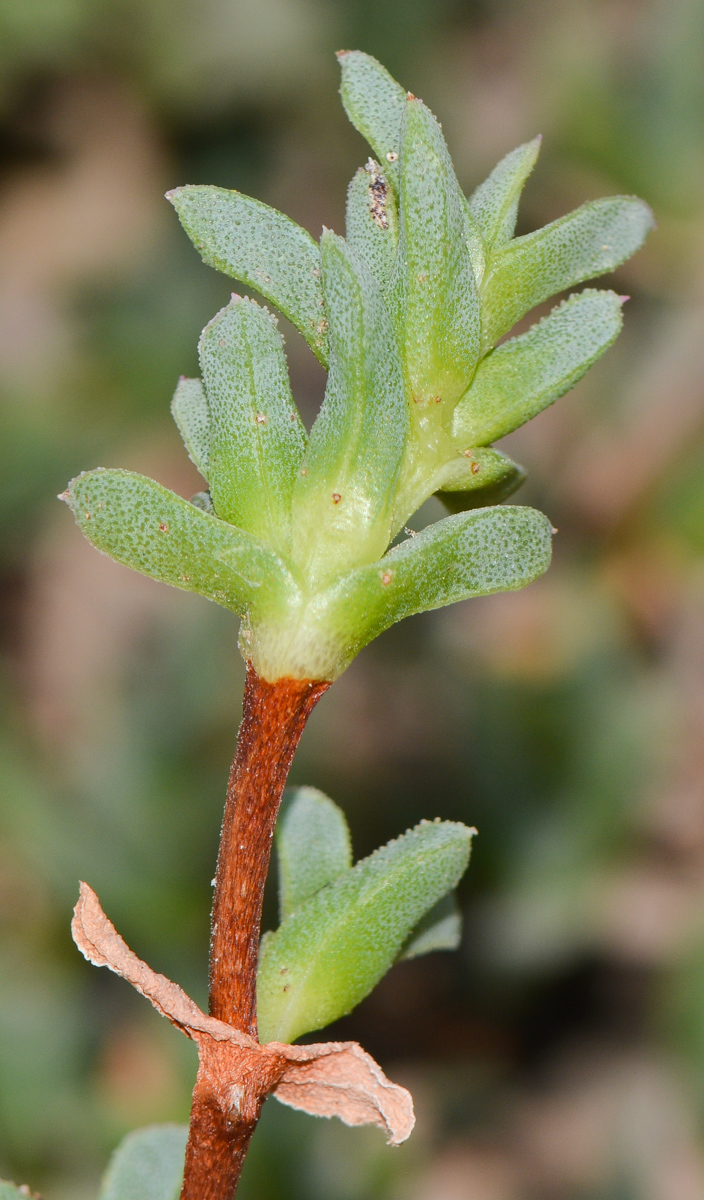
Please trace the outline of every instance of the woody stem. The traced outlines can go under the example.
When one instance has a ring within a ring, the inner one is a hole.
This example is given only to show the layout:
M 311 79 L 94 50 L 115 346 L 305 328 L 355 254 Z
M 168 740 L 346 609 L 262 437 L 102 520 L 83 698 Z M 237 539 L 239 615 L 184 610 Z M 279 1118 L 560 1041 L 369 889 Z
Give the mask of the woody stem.
M 248 665 L 241 722 L 235 756 L 230 772 L 216 873 L 210 945 L 210 1014 L 256 1038 L 256 976 L 263 898 L 276 820 L 290 765 L 308 717 L 330 683 L 286 678 L 267 683 Z M 204 1085 L 200 1072 L 194 1093 L 181 1200 L 233 1200 L 242 1165 L 258 1117 L 242 1119 L 233 1111 L 225 1113 Z

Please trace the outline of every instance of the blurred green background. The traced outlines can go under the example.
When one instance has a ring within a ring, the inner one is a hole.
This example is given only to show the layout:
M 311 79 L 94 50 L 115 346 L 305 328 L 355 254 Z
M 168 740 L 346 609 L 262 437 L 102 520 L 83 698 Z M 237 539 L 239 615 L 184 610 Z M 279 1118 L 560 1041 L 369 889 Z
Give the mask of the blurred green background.
M 375 54 L 440 116 L 464 186 L 470 190 L 508 149 L 542 131 L 544 151 L 521 208 L 523 233 L 600 194 L 637 192 L 654 206 L 660 228 L 614 283 L 631 297 L 620 342 L 569 396 L 507 440 L 531 474 L 518 502 L 537 504 L 559 529 L 553 570 L 525 592 L 469 603 L 403 623 L 366 649 L 314 712 L 291 778 L 321 787 L 346 808 L 359 857 L 423 817 L 459 818 L 480 828 L 462 898 L 467 920 L 462 951 L 399 965 L 333 1036 L 358 1038 L 415 1097 L 419 1129 L 401 1151 L 385 1148 L 381 1133 L 304 1117 L 269 1101 L 246 1168 L 241 1200 L 702 1200 L 704 1176 L 704 3 L 694 0 L 0 0 L 0 615 L 2 706 L 0 745 L 0 1172 L 60 1200 L 90 1200 L 109 1151 L 130 1127 L 186 1118 L 195 1065 L 192 1047 L 121 981 L 84 963 L 69 940 L 69 920 L 79 877 L 90 882 L 133 949 L 204 1002 L 210 890 L 228 764 L 233 751 L 244 673 L 228 613 L 134 575 L 93 552 L 54 497 L 78 470 L 100 465 L 139 469 L 188 496 L 200 487 L 168 416 L 177 375 L 196 373 L 196 336 L 234 286 L 199 262 L 162 193 L 183 182 L 237 187 L 285 210 L 317 236 L 323 223 L 342 232 L 345 185 L 368 151 L 341 112 L 334 49 L 358 47 Z M 295 393 L 308 422 L 322 398 L 323 373 L 291 327 L 285 331 Z

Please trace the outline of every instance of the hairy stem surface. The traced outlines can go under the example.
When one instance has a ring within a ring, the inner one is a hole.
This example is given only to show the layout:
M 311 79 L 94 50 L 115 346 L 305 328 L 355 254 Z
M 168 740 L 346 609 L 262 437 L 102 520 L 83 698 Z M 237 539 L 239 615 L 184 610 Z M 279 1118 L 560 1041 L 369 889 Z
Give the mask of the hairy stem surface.
M 248 665 L 241 726 L 229 779 L 216 874 L 210 952 L 210 1014 L 256 1038 L 256 976 L 263 898 L 276 820 L 291 762 L 309 715 L 330 683 L 285 678 L 268 684 Z M 181 1200 L 232 1200 L 245 1156 L 264 1099 L 246 1094 L 257 1081 L 242 1077 L 242 1095 L 234 1096 L 231 1108 L 225 1112 L 201 1071 L 194 1092 Z

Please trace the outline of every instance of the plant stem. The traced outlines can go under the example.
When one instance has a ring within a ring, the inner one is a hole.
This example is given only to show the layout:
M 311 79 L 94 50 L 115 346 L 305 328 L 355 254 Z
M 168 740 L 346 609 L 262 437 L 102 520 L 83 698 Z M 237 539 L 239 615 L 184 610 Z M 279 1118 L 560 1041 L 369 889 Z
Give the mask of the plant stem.
M 256 1038 L 256 976 L 263 898 L 276 820 L 290 765 L 309 715 L 330 683 L 286 678 L 268 684 L 248 664 L 241 725 L 228 785 L 215 883 L 210 954 L 210 1014 Z M 250 1096 L 225 1113 L 201 1069 L 194 1093 L 181 1200 L 232 1200 L 245 1155 L 265 1097 Z M 250 1082 L 246 1071 L 242 1081 L 245 1090 Z

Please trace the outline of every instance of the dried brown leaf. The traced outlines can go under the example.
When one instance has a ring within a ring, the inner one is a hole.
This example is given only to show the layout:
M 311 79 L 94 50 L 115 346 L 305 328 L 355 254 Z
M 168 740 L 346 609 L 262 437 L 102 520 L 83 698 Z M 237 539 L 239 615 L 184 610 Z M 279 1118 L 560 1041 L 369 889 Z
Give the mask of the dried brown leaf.
M 78 948 L 93 965 L 106 966 L 126 980 L 150 1001 L 158 1011 L 199 1044 L 200 1063 L 197 1089 L 211 1098 L 226 1114 L 248 1113 L 255 1117 L 262 1098 L 271 1092 L 286 1105 L 319 1116 L 336 1116 L 349 1125 L 376 1124 L 385 1131 L 389 1144 L 398 1145 L 410 1135 L 415 1121 L 411 1094 L 388 1079 L 374 1059 L 356 1043 L 323 1043 L 298 1047 L 273 1041 L 262 1046 L 247 1034 L 203 1013 L 178 985 L 152 970 L 129 949 L 101 908 L 97 895 L 83 882 L 71 929 Z
M 355 1042 L 337 1043 L 332 1042 L 305 1046 L 286 1046 L 275 1043 L 268 1044 L 286 1056 L 289 1064 L 274 1092 L 277 1099 L 290 1106 L 318 1116 L 336 1116 L 349 1125 L 376 1124 L 383 1129 L 390 1144 L 397 1145 L 406 1140 L 412 1131 L 415 1121 L 412 1099 L 408 1091 L 390 1081 L 373 1058 Z
M 151 1002 L 160 1013 L 189 1035 L 206 1034 L 218 1041 L 254 1042 L 228 1025 L 204 1014 L 179 986 L 153 970 L 131 951 L 105 914 L 95 893 L 86 883 L 82 882 L 71 926 L 74 941 L 87 960 L 97 966 L 105 966 L 126 980 Z

